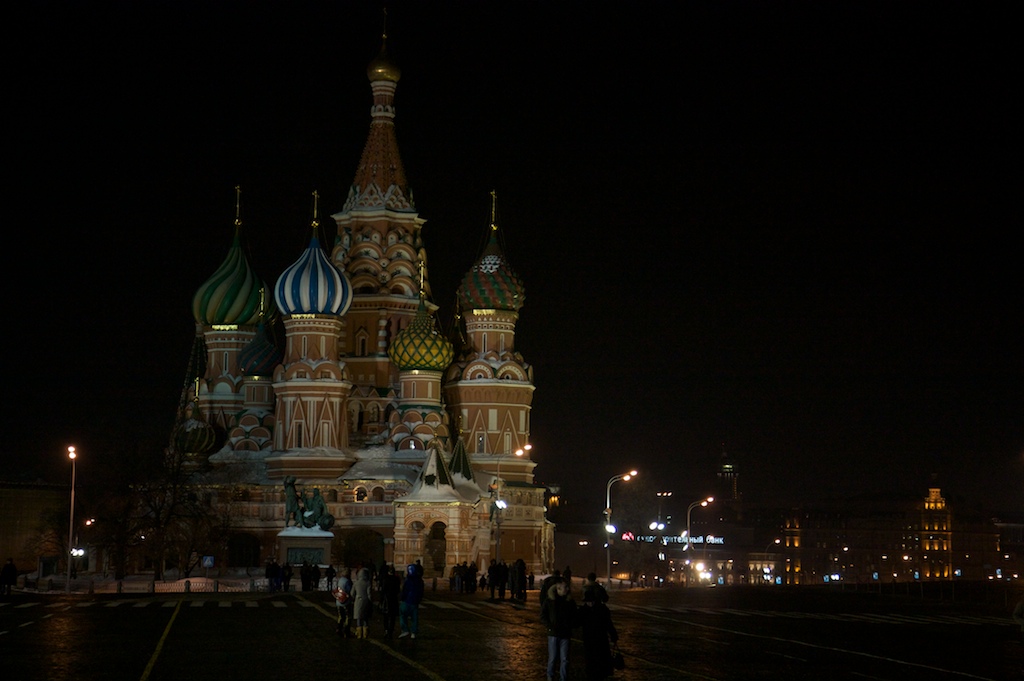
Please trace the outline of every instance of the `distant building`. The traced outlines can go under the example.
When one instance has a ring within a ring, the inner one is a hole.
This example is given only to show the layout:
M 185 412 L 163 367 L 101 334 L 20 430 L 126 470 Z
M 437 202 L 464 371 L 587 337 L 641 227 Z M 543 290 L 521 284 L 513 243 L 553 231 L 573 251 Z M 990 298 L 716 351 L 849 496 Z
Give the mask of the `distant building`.
M 1008 554 L 1002 550 L 999 530 L 991 520 L 968 511 L 949 508 L 938 487 L 931 487 L 924 498 L 915 500 L 876 496 L 843 501 L 832 508 L 799 509 L 788 517 L 784 531 L 784 544 L 779 552 L 783 582 L 787 584 L 817 584 L 832 581 L 862 584 L 866 583 L 959 580 L 983 580 L 1006 577 L 1021 572 L 1022 556 Z

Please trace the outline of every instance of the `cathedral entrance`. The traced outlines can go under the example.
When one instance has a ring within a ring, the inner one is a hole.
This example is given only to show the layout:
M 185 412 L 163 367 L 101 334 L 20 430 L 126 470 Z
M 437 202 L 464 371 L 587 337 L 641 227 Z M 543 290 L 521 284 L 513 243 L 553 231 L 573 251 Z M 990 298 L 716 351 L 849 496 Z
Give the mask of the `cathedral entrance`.
M 427 575 L 434 576 L 443 577 L 445 572 L 446 558 L 446 526 L 440 522 L 435 522 L 430 528 L 426 549 L 426 554 L 428 561 L 428 566 L 432 567 L 433 573 Z

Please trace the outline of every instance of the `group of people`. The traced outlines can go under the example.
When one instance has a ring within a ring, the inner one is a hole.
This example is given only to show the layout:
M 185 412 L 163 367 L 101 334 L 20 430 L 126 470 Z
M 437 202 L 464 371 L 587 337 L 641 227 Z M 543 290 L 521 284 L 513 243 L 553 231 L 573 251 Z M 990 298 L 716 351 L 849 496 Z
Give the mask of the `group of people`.
M 589 573 L 582 586 L 582 602 L 578 605 L 573 597 L 571 572 L 567 569 L 568 576 L 557 570 L 543 582 L 540 595 L 541 607 L 541 620 L 547 626 L 548 659 L 546 671 L 548 681 L 553 681 L 557 672 L 560 681 L 569 681 L 570 645 L 574 629 L 581 629 L 583 641 L 586 678 L 590 681 L 603 680 L 614 673 L 612 661 L 612 646 L 617 643 L 618 635 L 607 606 L 608 594 L 605 588 L 597 582 L 595 573 Z
M 339 575 L 337 586 L 332 590 L 338 610 L 338 633 L 347 638 L 369 638 L 369 624 L 376 608 L 381 613 L 385 640 L 393 638 L 396 622 L 400 628 L 399 638 L 410 637 L 415 640 L 419 632 L 419 607 L 425 591 L 422 564 L 418 561 L 406 567 L 404 579 L 400 578 L 393 565 L 385 563 L 376 574 L 367 567 L 357 567 L 355 580 L 351 580 L 351 570 L 344 568 Z
M 528 590 L 532 589 L 534 584 L 534 575 L 532 571 L 528 572 L 524 559 L 519 558 L 511 565 L 492 559 L 486 573 L 486 584 L 481 577 L 481 588 L 490 587 L 490 596 L 492 600 L 505 600 L 507 590 L 510 594 L 512 599 L 526 603 Z
M 302 591 L 313 591 L 320 590 L 321 580 L 324 579 L 324 589 L 332 590 L 337 573 L 333 565 L 329 565 L 322 573 L 319 565 L 304 560 L 299 569 L 300 582 Z M 291 587 L 291 581 L 294 575 L 294 570 L 291 563 L 279 564 L 276 559 L 271 559 L 267 564 L 265 570 L 265 576 L 268 591 L 274 593 L 282 591 L 287 592 Z

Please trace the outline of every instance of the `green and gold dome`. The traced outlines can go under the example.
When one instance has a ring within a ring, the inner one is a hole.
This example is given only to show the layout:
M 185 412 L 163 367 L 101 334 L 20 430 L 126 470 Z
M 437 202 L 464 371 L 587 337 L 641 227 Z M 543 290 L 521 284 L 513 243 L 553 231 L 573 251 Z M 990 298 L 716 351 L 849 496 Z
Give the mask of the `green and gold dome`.
M 454 355 L 453 345 L 436 330 L 434 321 L 427 309 L 424 299 L 421 297 L 418 311 L 412 322 L 396 336 L 388 349 L 388 356 L 400 370 L 417 370 L 444 371 L 452 362 Z

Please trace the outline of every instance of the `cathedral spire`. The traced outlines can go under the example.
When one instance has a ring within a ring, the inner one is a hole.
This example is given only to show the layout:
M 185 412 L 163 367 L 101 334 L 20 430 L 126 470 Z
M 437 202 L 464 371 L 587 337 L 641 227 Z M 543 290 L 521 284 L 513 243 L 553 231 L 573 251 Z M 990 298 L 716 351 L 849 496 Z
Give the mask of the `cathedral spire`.
M 403 165 L 399 155 L 394 129 L 395 108 L 394 98 L 401 71 L 392 61 L 387 51 L 387 35 L 385 26 L 379 53 L 370 63 L 367 70 L 373 96 L 370 131 L 344 210 L 370 210 L 385 208 L 401 211 L 414 211 L 413 204 Z

